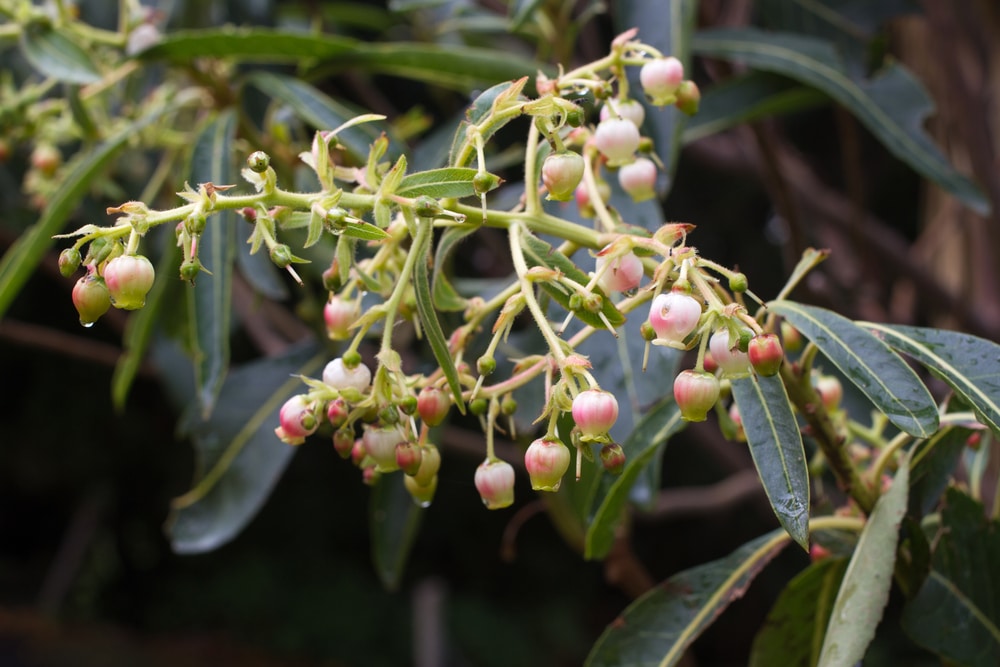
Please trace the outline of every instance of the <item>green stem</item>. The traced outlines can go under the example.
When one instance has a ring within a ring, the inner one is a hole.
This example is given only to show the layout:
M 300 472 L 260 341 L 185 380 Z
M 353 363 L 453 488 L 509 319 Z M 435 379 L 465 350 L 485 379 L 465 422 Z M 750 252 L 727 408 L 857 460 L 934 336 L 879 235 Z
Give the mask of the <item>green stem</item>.
M 512 259 L 527 306 L 533 317 L 554 358 L 561 364 L 567 358 L 562 347 L 563 343 L 558 339 L 551 327 L 534 294 L 534 287 L 527 277 L 528 268 L 523 253 L 520 236 L 524 231 L 522 224 L 514 222 L 508 230 Z
M 385 322 L 380 351 L 386 351 L 391 350 L 393 327 L 400 302 L 411 282 L 411 278 L 416 261 L 426 261 L 426 252 L 432 229 L 432 219 L 422 218 L 418 220 L 416 236 L 413 238 L 410 252 L 406 254 L 406 260 L 397 278 L 395 287 L 389 298 L 385 303 Z

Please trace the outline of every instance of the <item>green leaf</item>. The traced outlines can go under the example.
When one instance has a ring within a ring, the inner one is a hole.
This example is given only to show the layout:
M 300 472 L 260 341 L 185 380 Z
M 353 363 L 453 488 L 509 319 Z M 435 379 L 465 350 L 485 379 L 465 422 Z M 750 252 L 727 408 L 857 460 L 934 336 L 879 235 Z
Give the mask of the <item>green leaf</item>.
M 938 184 L 975 211 L 984 214 L 990 210 L 989 202 L 976 185 L 956 171 L 946 160 L 923 129 L 923 122 L 932 109 L 932 104 L 919 82 L 902 66 L 894 63 L 883 69 L 876 78 L 862 82 L 855 81 L 848 74 L 841 58 L 829 43 L 823 40 L 786 33 L 765 32 L 754 28 L 705 30 L 694 37 L 693 48 L 700 55 L 728 59 L 758 69 L 785 75 L 821 90 L 854 114 L 863 125 L 870 130 L 889 151 L 924 176 Z
M 765 117 L 773 117 L 813 108 L 828 102 L 828 98 L 816 89 L 803 86 L 788 78 L 761 71 L 752 71 L 711 87 L 703 93 L 698 112 L 686 122 L 680 142 L 685 145 L 744 123 L 752 122 Z
M 604 475 L 592 501 L 596 509 L 588 527 L 585 542 L 584 557 L 592 560 L 605 558 L 613 543 L 615 528 L 621 520 L 624 507 L 628 500 L 630 490 L 638 475 L 666 444 L 669 438 L 685 426 L 676 403 L 672 400 L 666 400 L 645 416 L 622 446 L 626 455 L 626 466 L 619 476 Z
M 530 266 L 541 266 L 558 270 L 567 277 L 581 285 L 586 285 L 591 280 L 570 259 L 557 249 L 532 234 L 524 234 L 523 245 L 526 263 Z M 601 312 L 615 328 L 625 321 L 625 317 L 617 308 L 614 303 L 599 287 L 595 286 L 591 291 L 602 296 Z M 545 281 L 539 284 L 555 301 L 568 310 L 570 297 L 566 292 Z M 581 308 L 573 314 L 585 323 L 598 329 L 606 329 L 605 325 L 597 315 Z
M 373 489 L 369 509 L 373 559 L 377 573 L 384 586 L 389 590 L 397 590 L 401 582 L 410 551 L 418 533 L 422 517 L 422 513 L 404 486 L 403 473 L 382 476 Z
M 301 118 L 319 130 L 333 130 L 354 117 L 363 114 L 362 110 L 332 99 L 309 84 L 296 78 L 264 71 L 258 71 L 247 75 L 246 82 L 260 90 L 277 101 L 287 105 Z M 343 144 L 354 159 L 363 160 L 367 157 L 370 144 L 381 134 L 370 122 L 352 126 L 338 133 L 338 141 Z
M 909 457 L 901 456 L 898 461 L 899 467 L 890 489 L 880 497 L 860 536 L 857 546 L 845 573 L 833 608 L 817 667 L 837 667 L 856 664 L 862 660 L 875 632 L 889 598 L 896 555 L 900 524 L 906 511 L 909 482 Z
M 939 423 L 937 407 L 932 397 L 913 370 L 884 343 L 859 325 L 831 311 L 780 299 L 767 304 L 771 311 L 784 317 L 806 337 L 810 339 L 850 381 L 854 383 L 889 420 L 900 429 L 914 436 L 927 438 L 937 430 Z
M 8 250 L 0 261 L 0 319 L 53 243 L 52 237 L 60 232 L 81 201 L 94 180 L 100 176 L 105 168 L 124 146 L 145 127 L 176 107 L 171 106 L 158 109 L 149 115 L 127 126 L 108 140 L 94 147 L 81 149 L 81 157 L 61 182 L 38 222 L 26 230 Z
M 813 667 L 816 663 L 831 613 L 835 595 L 839 587 L 848 563 L 846 558 L 826 558 L 814 563 L 798 575 L 784 588 L 768 614 L 763 626 L 755 638 L 750 656 L 749 667 Z
M 424 195 L 436 198 L 452 197 L 457 198 L 475 195 L 473 180 L 477 174 L 477 170 L 470 168 L 449 167 L 414 173 L 404 177 L 395 194 L 405 197 L 412 198 Z
M 738 407 L 751 454 L 770 503 L 781 524 L 795 541 L 808 552 L 809 546 L 810 482 L 801 435 L 782 381 L 779 376 L 761 377 L 753 374 L 746 378 L 732 379 L 731 384 L 733 397 Z
M 862 323 L 890 346 L 910 356 L 934 372 L 968 404 L 980 420 L 1000 437 L 1000 346 L 991 341 L 964 333 L 930 328 Z
M 432 236 L 430 228 L 430 221 L 419 223 L 428 226 L 417 233 L 425 237 L 410 251 L 418 254 L 413 273 L 414 291 L 418 315 L 420 319 L 423 332 L 441 369 L 447 380 L 457 407 L 464 414 L 464 403 L 461 384 L 453 358 L 436 313 L 430 291 L 428 271 L 428 258 Z
M 102 77 L 86 52 L 62 33 L 48 24 L 35 23 L 26 26 L 21 35 L 20 42 L 21 51 L 30 64 L 45 76 L 67 83 L 83 85 L 98 82 Z
M 232 276 L 236 242 L 235 229 L 238 222 L 233 211 L 223 211 L 215 216 L 206 227 L 199 241 L 199 258 L 212 275 L 201 275 L 187 292 L 190 334 L 195 351 L 195 372 L 197 397 L 205 417 L 211 412 L 228 371 L 230 355 L 230 339 Z M 236 176 L 233 160 L 233 145 L 238 117 L 233 109 L 221 113 L 204 127 L 196 140 L 192 156 L 189 182 L 193 184 L 211 183 L 221 185 L 234 183 Z
M 256 514 L 265 501 L 296 449 L 280 441 L 274 434 L 280 408 L 286 400 L 304 388 L 298 376 L 316 374 L 327 360 L 314 342 L 307 346 L 295 348 L 283 356 L 259 360 L 233 370 L 224 384 L 215 409 L 207 420 L 200 419 L 198 410 L 190 411 L 184 429 L 193 438 L 199 473 L 197 481 L 189 492 L 175 500 L 166 526 L 174 551 L 185 554 L 200 553 L 213 550 L 233 539 Z
M 355 49 L 363 48 L 363 42 L 339 35 L 294 33 L 263 28 L 236 28 L 228 26 L 220 28 L 168 32 L 161 40 L 149 48 L 137 54 L 137 58 L 145 60 L 166 60 L 176 63 L 190 63 L 199 58 L 212 57 L 228 57 L 243 61 L 265 63 L 298 62 L 311 60 L 326 61 L 337 58 Z
M 937 653 L 947 661 L 970 667 L 992 667 L 1000 663 L 1000 578 L 997 574 L 997 565 L 1000 561 L 1000 522 L 985 519 L 982 505 L 956 489 L 949 489 L 941 519 L 941 531 L 934 551 L 931 572 L 914 599 L 904 608 L 901 626 L 916 643 Z
M 972 429 L 960 427 L 949 427 L 941 430 L 931 438 L 919 444 L 914 451 L 910 482 L 911 486 L 909 504 L 910 512 L 917 517 L 922 517 L 931 512 L 939 504 L 942 493 L 955 473 L 961 455 L 965 449 Z
M 593 647 L 585 663 L 586 667 L 658 666 L 667 667 L 677 664 L 688 647 L 733 601 L 740 598 L 760 571 L 790 542 L 785 531 L 773 531 L 742 546 L 727 557 L 680 572 L 642 596 L 628 607 L 604 632 Z
M 388 233 L 373 224 L 362 221 L 355 223 L 349 223 L 341 229 L 343 235 L 367 241 L 378 241 L 389 237 Z
M 462 225 L 447 228 L 442 235 L 438 244 L 435 255 L 432 282 L 432 292 L 434 309 L 441 311 L 463 311 L 467 305 L 467 300 L 459 294 L 451 284 L 444 269 L 447 264 L 449 256 L 453 248 L 463 239 L 478 229 L 477 225 Z
M 460 123 L 453 138 L 449 161 L 453 166 L 462 167 L 470 163 L 476 154 L 474 144 L 468 140 L 468 129 L 470 125 L 479 125 L 483 140 L 487 142 L 502 127 L 519 116 L 521 112 L 513 113 L 500 113 L 506 109 L 513 106 L 522 99 L 521 94 L 527 81 L 527 76 L 521 79 L 496 84 L 479 95 L 466 111 L 466 121 Z M 491 114 L 495 118 L 493 123 L 483 123 Z
M 528 24 L 533 21 L 534 14 L 539 11 L 543 4 L 544 0 L 513 0 L 508 7 L 509 24 L 508 29 L 512 32 L 516 32 L 522 29 Z

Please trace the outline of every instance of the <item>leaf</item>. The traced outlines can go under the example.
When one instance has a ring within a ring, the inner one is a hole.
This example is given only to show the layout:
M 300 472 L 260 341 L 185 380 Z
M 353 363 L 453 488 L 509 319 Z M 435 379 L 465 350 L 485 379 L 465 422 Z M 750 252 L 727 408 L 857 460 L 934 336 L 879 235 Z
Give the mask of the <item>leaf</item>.
M 863 326 L 871 330 L 887 344 L 913 358 L 933 371 L 967 403 L 980 420 L 1000 437 L 1000 346 L 991 341 L 964 333 L 930 328 L 862 323 Z
M 898 459 L 899 467 L 889 490 L 880 497 L 859 538 L 858 544 L 848 566 L 835 601 L 817 667 L 837 667 L 855 664 L 862 660 L 875 632 L 889 598 L 901 521 L 906 511 L 909 482 L 909 457 L 902 456 Z
M 586 667 L 614 667 L 648 665 L 667 667 L 677 664 L 688 647 L 733 601 L 740 598 L 757 575 L 789 542 L 787 534 L 779 530 L 764 535 L 742 546 L 727 557 L 680 572 L 642 596 L 628 607 L 604 632 L 594 645 L 585 663 Z
M 0 318 L 4 314 L 53 242 L 52 237 L 61 231 L 69 218 L 74 212 L 93 182 L 121 149 L 145 127 L 177 107 L 169 106 L 157 110 L 145 117 L 127 126 L 118 133 L 95 147 L 81 150 L 82 157 L 63 178 L 37 223 L 27 229 L 9 249 L 0 261 Z
M 932 103 L 920 83 L 901 65 L 894 63 L 883 69 L 876 78 L 862 82 L 851 80 L 841 59 L 829 43 L 823 40 L 787 33 L 765 32 L 754 28 L 705 30 L 694 37 L 693 48 L 700 55 L 729 59 L 757 69 L 779 73 L 821 90 L 850 111 L 894 155 L 948 191 L 969 207 L 983 215 L 989 211 L 989 202 L 978 188 L 949 164 L 923 129 L 923 122 L 932 109 Z
M 417 254 L 413 272 L 414 292 L 418 314 L 424 334 L 441 369 L 447 380 L 457 407 L 464 414 L 464 403 L 461 384 L 453 358 L 436 313 L 431 296 L 428 273 L 428 258 L 432 236 L 430 221 L 419 223 L 425 226 L 418 232 L 418 236 L 424 236 L 410 251 Z
M 168 60 L 174 63 L 190 63 L 199 58 L 212 57 L 228 57 L 243 61 L 267 63 L 274 62 L 287 62 L 298 63 L 304 60 L 314 60 L 324 61 L 336 58 L 354 49 L 363 48 L 363 44 L 354 39 L 337 35 L 296 33 L 257 27 L 253 28 L 236 28 L 229 26 L 221 28 L 175 31 L 167 33 L 159 42 L 137 54 L 137 58 L 145 60 Z
M 329 97 L 311 85 L 293 77 L 262 71 L 256 71 L 246 76 L 246 82 L 260 90 L 275 100 L 287 105 L 301 118 L 319 130 L 332 130 L 364 112 L 359 109 L 346 105 Z M 370 124 L 359 124 L 341 131 L 337 136 L 339 142 L 343 144 L 353 158 L 357 160 L 364 160 L 368 154 L 369 146 L 381 133 Z
M 452 197 L 457 198 L 475 195 L 473 180 L 477 174 L 477 169 L 467 168 L 449 167 L 414 173 L 404 177 L 396 191 L 397 195 L 410 198 L 414 198 L 424 195 L 436 198 Z
M 827 102 L 828 98 L 822 92 L 801 85 L 788 78 L 761 71 L 751 71 L 746 74 L 734 77 L 718 85 L 713 86 L 703 93 L 698 112 L 686 122 L 680 141 L 685 145 L 744 123 L 752 122 L 765 117 L 773 117 L 813 108 Z
M 836 594 L 847 566 L 847 558 L 826 558 L 814 563 L 798 575 L 784 588 L 768 614 L 763 626 L 755 638 L 750 656 L 749 667 L 813 667 L 817 660 Z
M 478 229 L 477 225 L 461 225 L 447 228 L 442 235 L 438 244 L 435 255 L 432 282 L 433 307 L 439 311 L 462 311 L 466 308 L 467 300 L 459 294 L 451 284 L 444 269 L 447 264 L 451 250 L 464 238 Z
M 236 240 L 235 229 L 238 221 L 232 211 L 223 211 L 206 227 L 199 240 L 199 258 L 212 275 L 201 275 L 187 292 L 190 334 L 195 351 L 195 372 L 197 397 L 204 417 L 211 412 L 228 370 L 230 355 L 230 339 L 232 276 Z M 195 142 L 191 163 L 189 182 L 199 184 L 210 182 L 219 185 L 233 183 L 236 175 L 233 163 L 233 141 L 235 137 L 237 115 L 233 109 L 221 113 L 203 128 Z
M 193 439 L 200 475 L 192 489 L 175 501 L 166 527 L 174 551 L 183 554 L 201 553 L 215 549 L 231 540 L 251 521 L 265 501 L 296 449 L 279 441 L 274 432 L 280 408 L 286 400 L 304 389 L 298 375 L 311 375 L 320 370 L 327 359 L 315 343 L 291 349 L 283 356 L 255 361 L 233 370 L 225 382 L 212 415 L 206 420 L 201 420 L 196 410 L 189 414 L 185 428 Z
M 508 29 L 511 32 L 516 32 L 522 29 L 533 20 L 534 14 L 541 10 L 544 0 L 513 0 L 508 7 L 509 24 Z
M 626 454 L 626 466 L 619 476 L 604 475 L 592 501 L 596 508 L 588 527 L 585 542 L 584 557 L 591 560 L 604 559 L 613 544 L 615 528 L 621 520 L 624 507 L 628 499 L 630 490 L 638 475 L 645 467 L 665 446 L 669 438 L 686 425 L 680 417 L 680 412 L 675 402 L 668 399 L 646 415 L 622 446 Z
M 780 299 L 767 304 L 770 311 L 783 316 L 806 337 L 810 339 L 850 381 L 854 383 L 868 398 L 897 427 L 914 436 L 927 438 L 937 430 L 939 423 L 937 407 L 932 397 L 913 370 L 884 343 L 860 326 L 831 311 Z
M 904 630 L 916 643 L 937 653 L 948 661 L 970 667 L 992 667 L 1000 663 L 1000 578 L 997 574 L 997 565 L 1000 561 L 1000 522 L 985 519 L 982 505 L 955 488 L 948 491 L 941 519 L 942 529 L 934 551 L 931 572 L 916 596 L 904 609 L 901 622 Z
M 50 24 L 35 23 L 27 25 L 21 34 L 20 43 L 21 52 L 32 66 L 45 76 L 67 83 L 84 85 L 101 81 L 101 74 L 91 60 L 86 52 L 61 32 L 53 28 Z
M 973 431 L 967 428 L 951 427 L 942 429 L 931 438 L 923 442 L 914 451 L 912 469 L 910 477 L 910 489 L 909 507 L 912 514 L 917 517 L 922 517 L 931 512 L 939 504 L 942 493 L 955 473 L 956 466 L 962 453 L 965 449 L 969 436 Z
M 371 536 L 372 542 L 372 555 L 379 578 L 388 590 L 398 590 L 403 576 L 406 562 L 418 532 L 422 517 L 421 509 L 416 505 L 404 485 L 403 474 L 384 475 L 374 487 L 369 506 Z
M 466 122 L 460 123 L 455 133 L 449 153 L 449 161 L 453 166 L 462 167 L 470 163 L 475 156 L 474 144 L 468 140 L 468 129 L 470 125 L 479 125 L 483 140 L 487 142 L 504 125 L 520 115 L 511 113 L 501 115 L 500 111 L 515 105 L 520 98 L 528 77 L 523 77 L 515 81 L 509 81 L 497 84 L 478 95 L 466 112 Z M 482 123 L 493 114 L 494 122 L 487 124 Z
M 389 236 L 387 232 L 373 224 L 363 221 L 358 222 L 352 222 L 343 227 L 341 231 L 343 235 L 367 241 L 378 241 L 386 238 Z
M 672 55 L 680 59 L 689 73 L 692 69 L 691 48 L 691 37 L 694 30 L 697 11 L 697 0 L 670 0 L 655 2 L 644 0 L 627 0 L 614 3 L 614 17 L 616 29 L 620 32 L 635 27 L 640 27 L 638 38 L 666 55 Z M 665 173 L 667 185 L 672 184 L 681 145 L 681 135 L 688 117 L 673 107 L 661 108 L 650 106 L 643 101 L 647 109 L 646 122 L 656 150 L 666 167 Z M 642 90 L 638 75 L 639 68 L 631 67 L 627 72 L 630 83 L 637 92 Z M 637 97 L 641 99 L 641 93 L 636 93 Z
M 810 480 L 800 432 L 782 381 L 779 376 L 763 377 L 753 374 L 748 377 L 731 380 L 732 395 L 738 407 L 751 454 L 770 503 L 781 525 L 804 550 L 809 551 Z

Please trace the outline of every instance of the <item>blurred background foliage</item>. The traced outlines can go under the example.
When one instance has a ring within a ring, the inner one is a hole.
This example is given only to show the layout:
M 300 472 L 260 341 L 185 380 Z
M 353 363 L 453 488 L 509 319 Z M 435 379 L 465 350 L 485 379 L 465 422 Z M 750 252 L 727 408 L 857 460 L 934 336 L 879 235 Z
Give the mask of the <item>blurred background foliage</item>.
M 673 439 L 662 460 L 663 486 L 602 563 L 587 562 L 559 536 L 521 478 L 513 511 L 484 513 L 472 487 L 472 472 L 482 456 L 481 434 L 473 421 L 452 423 L 439 437 L 446 452 L 437 499 L 427 512 L 396 590 L 387 591 L 372 560 L 368 487 L 326 447 L 307 445 L 291 460 L 259 515 L 236 537 L 211 553 L 177 556 L 163 530 L 172 499 L 189 489 L 196 461 L 191 442 L 177 435 L 191 372 L 167 347 L 140 364 L 124 410 L 113 404 L 110 389 L 127 322 L 114 311 L 91 330 L 81 331 L 68 294 L 73 284 L 57 275 L 57 248 L 49 248 L 0 321 L 0 536 L 0 661 L 12 665 L 579 665 L 596 637 L 632 598 L 675 572 L 724 555 L 776 524 L 744 448 L 723 440 L 715 427 L 693 426 Z M 599 57 L 617 32 L 638 23 L 641 39 L 691 50 L 690 71 L 704 91 L 703 112 L 684 127 L 665 117 L 654 131 L 663 159 L 679 156 L 654 217 L 693 222 L 701 255 L 746 272 L 756 293 L 771 297 L 807 246 L 832 248 L 832 257 L 805 283 L 801 297 L 855 318 L 957 328 L 1000 340 L 997 118 L 991 94 L 1000 75 L 1000 16 L 993 3 L 828 0 L 682 1 L 669 2 L 566 0 L 391 0 L 387 3 L 255 0 L 161 0 L 150 5 L 150 21 L 166 34 L 227 24 L 350 37 L 353 55 L 234 66 L 189 59 L 177 66 L 223 101 L 234 73 L 297 74 L 339 103 L 386 114 L 394 136 L 431 164 L 472 98 L 492 83 L 562 61 L 569 66 Z M 231 357 L 234 368 L 310 337 L 322 302 L 282 281 L 271 287 L 282 297 L 261 307 L 244 277 L 234 281 Z M 779 589 L 807 562 L 800 553 L 787 553 L 692 647 L 686 665 L 745 665 L 752 639 Z M 61 183 L 27 184 L 30 146 L 47 132 L 45 125 L 15 125 L 7 115 L 0 127 L 7 153 L 0 167 L 0 248 L 10 249 Z M 261 125 L 241 128 L 240 152 L 261 148 L 287 163 L 310 134 L 295 103 L 270 105 L 264 91 L 247 86 L 241 103 Z M 154 167 L 149 153 L 126 150 L 90 189 L 73 221 L 105 220 L 104 208 L 140 194 Z M 869 656 L 871 665 L 936 664 L 907 646 L 892 604 Z M 0 108 L 10 113 L 15 86 L 34 76 L 30 57 L 0 28 Z M 482 278 L 507 276 L 507 260 L 485 234 L 456 263 L 460 276 Z M 747 26 L 818 41 L 789 43 L 797 58 L 771 62 L 756 49 L 769 38 Z M 482 70 L 430 60 L 413 45 L 440 45 L 453 60 L 462 48 L 482 49 Z M 76 7 L 85 23 L 114 31 L 118 18 L 114 3 L 83 0 Z M 818 79 L 808 56 L 841 58 L 843 76 Z M 872 81 L 900 65 L 921 83 L 879 88 Z M 133 91 L 136 100 L 150 93 L 172 57 L 146 59 L 150 88 Z M 872 96 L 883 116 L 865 117 L 856 89 Z M 694 30 L 675 33 L 677 16 L 690 16 Z M 491 157 L 491 168 L 505 166 L 503 151 Z M 516 156 L 517 139 L 500 141 Z

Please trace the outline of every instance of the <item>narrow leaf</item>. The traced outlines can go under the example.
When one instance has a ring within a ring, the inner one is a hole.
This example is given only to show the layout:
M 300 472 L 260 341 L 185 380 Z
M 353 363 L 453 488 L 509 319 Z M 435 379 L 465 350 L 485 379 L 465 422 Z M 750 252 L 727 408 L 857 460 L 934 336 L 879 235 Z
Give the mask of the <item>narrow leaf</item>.
M 969 436 L 974 432 L 970 429 L 961 427 L 948 427 L 941 430 L 931 438 L 919 444 L 912 457 L 913 463 L 910 478 L 910 491 L 909 506 L 911 514 L 916 517 L 922 517 L 933 511 L 940 503 L 942 494 L 955 473 L 958 462 L 967 445 Z
M 367 241 L 378 241 L 388 237 L 388 233 L 382 229 L 370 223 L 363 221 L 355 223 L 348 223 L 342 230 L 343 235 Z
M 468 129 L 471 124 L 479 126 L 483 140 L 487 141 L 504 125 L 520 115 L 520 113 L 500 113 L 505 109 L 516 106 L 527 81 L 527 76 L 520 79 L 496 84 L 477 96 L 466 112 L 466 121 L 459 124 L 452 142 L 449 162 L 456 167 L 463 167 L 471 162 L 475 154 L 473 142 L 469 141 Z M 483 122 L 492 115 L 495 122 L 489 123 Z
M 997 565 L 1000 561 L 1000 522 L 986 520 L 982 505 L 957 489 L 949 489 L 941 518 L 942 529 L 934 551 L 931 572 L 916 596 L 904 609 L 901 625 L 915 642 L 937 653 L 948 662 L 973 667 L 992 667 L 1000 663 L 1000 578 L 997 574 Z
M 857 546 L 846 571 L 834 605 L 818 662 L 818 667 L 840 667 L 846 665 L 854 665 L 862 660 L 875 632 L 889 598 L 896 555 L 900 524 L 906 511 L 909 482 L 909 460 L 905 455 L 899 458 L 899 468 L 889 490 L 880 497 L 860 536 Z
M 220 28 L 168 32 L 159 42 L 136 55 L 142 60 L 168 60 L 175 63 L 189 63 L 199 58 L 210 57 L 227 57 L 250 62 L 299 62 L 312 59 L 323 61 L 336 58 L 353 49 L 362 48 L 363 44 L 353 39 L 339 35 L 295 33 L 262 28 L 240 28 L 226 27 Z
M 833 603 L 848 563 L 845 558 L 825 558 L 813 564 L 794 578 L 783 590 L 775 602 L 754 641 L 748 667 L 813 667 L 816 663 L 832 610 Z
M 762 569 L 790 542 L 785 531 L 773 531 L 742 546 L 727 557 L 680 572 L 635 601 L 605 630 L 592 649 L 585 663 L 586 667 L 619 667 L 633 665 L 668 667 L 677 664 L 688 647 L 733 601 L 739 599 Z
M 862 323 L 887 344 L 913 358 L 934 372 L 968 404 L 982 422 L 1000 437 L 1000 346 L 991 341 L 963 333 L 938 329 L 907 326 Z
M 946 160 L 923 129 L 923 122 L 932 109 L 929 97 L 917 80 L 901 65 L 891 64 L 871 80 L 859 82 L 850 77 L 841 58 L 828 41 L 786 33 L 766 32 L 753 28 L 709 30 L 695 35 L 693 49 L 701 55 L 730 59 L 763 70 L 785 75 L 821 90 L 854 114 L 880 141 L 888 150 L 924 176 L 938 184 L 975 211 L 984 214 L 990 210 L 989 202 L 976 185 L 956 171 Z
M 371 497 L 369 510 L 372 545 L 372 555 L 379 578 L 388 590 L 397 590 L 401 582 L 410 551 L 418 533 L 422 515 L 421 510 L 415 503 L 404 485 L 403 473 L 383 476 L 375 486 Z
M 444 269 L 447 265 L 451 252 L 461 240 L 478 229 L 476 225 L 463 225 L 448 228 L 441 236 L 435 254 L 432 282 L 432 292 L 434 309 L 441 311 L 463 311 L 467 305 L 467 300 L 459 294 L 451 284 Z
M 194 285 L 187 291 L 190 335 L 196 351 L 195 372 L 197 397 L 204 417 L 211 412 L 229 368 L 232 276 L 236 240 L 235 231 L 237 220 L 230 210 L 218 214 L 206 227 L 199 240 L 199 259 L 212 274 L 199 276 Z M 233 163 L 233 144 L 237 121 L 236 113 L 231 110 L 221 113 L 204 128 L 196 140 L 192 157 L 189 182 L 193 184 L 211 183 L 218 185 L 233 183 L 236 175 Z
M 291 350 L 284 356 L 260 360 L 235 369 L 226 380 L 214 411 L 208 420 L 201 420 L 196 409 L 194 418 L 188 418 L 187 429 L 194 442 L 200 476 L 191 490 L 175 500 L 166 528 L 173 548 L 177 553 L 200 553 L 213 550 L 234 538 L 252 519 L 265 501 L 296 450 L 278 440 L 274 433 L 280 408 L 287 399 L 304 389 L 298 375 L 312 375 L 322 368 L 327 357 L 313 344 Z
M 622 445 L 626 455 L 626 465 L 620 476 L 605 475 L 592 501 L 596 508 L 587 530 L 585 544 L 584 557 L 593 560 L 603 559 L 611 548 L 614 538 L 614 530 L 621 520 L 623 511 L 629 497 L 629 492 L 638 475 L 666 444 L 669 438 L 685 426 L 676 403 L 672 400 L 667 400 L 649 413 L 636 427 L 632 434 Z
M 808 552 L 809 546 L 809 532 L 810 482 L 801 435 L 782 381 L 779 376 L 761 377 L 753 374 L 749 377 L 731 380 L 732 395 L 738 407 L 751 454 L 770 503 L 780 523 L 794 540 Z
M 85 51 L 63 34 L 48 24 L 35 23 L 26 26 L 21 35 L 20 43 L 21 51 L 30 64 L 46 77 L 50 77 L 66 83 L 85 85 L 99 81 L 102 76 Z
M 788 301 L 781 300 L 769 303 L 768 308 L 773 312 L 783 316 L 796 328 L 816 345 L 845 376 L 859 388 L 878 409 L 884 413 L 895 426 L 912 435 L 927 438 L 937 430 L 939 423 L 937 407 L 929 392 L 912 369 L 884 343 L 859 325 L 831 311 Z
M 395 193 L 404 197 L 413 198 L 424 195 L 436 198 L 453 197 L 457 198 L 476 195 L 473 185 L 473 180 L 477 174 L 477 169 L 467 168 L 450 167 L 414 173 L 404 177 Z

